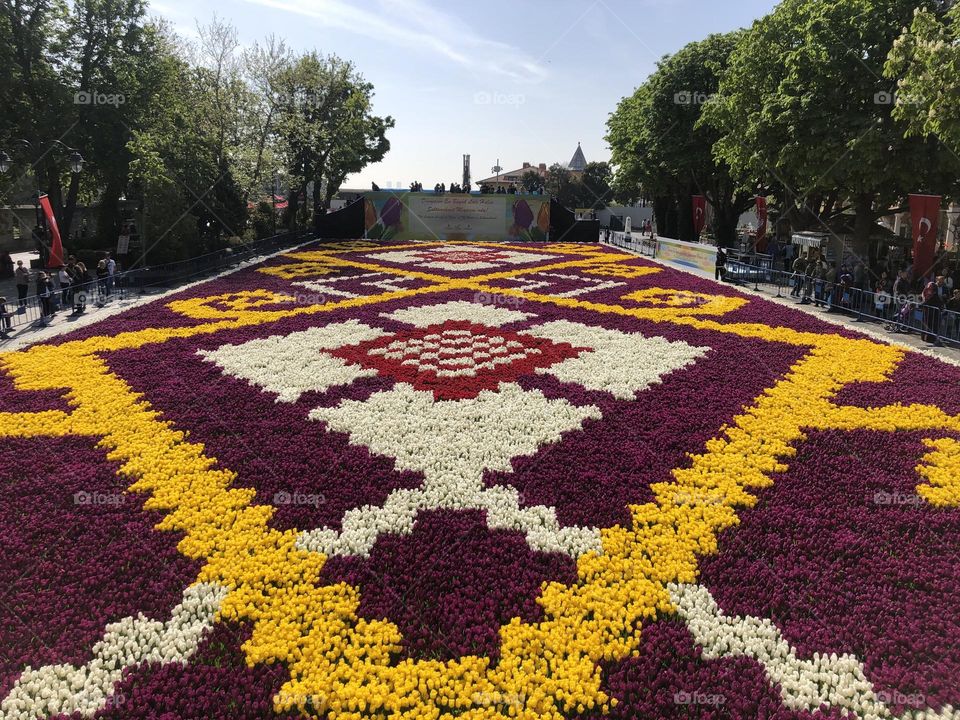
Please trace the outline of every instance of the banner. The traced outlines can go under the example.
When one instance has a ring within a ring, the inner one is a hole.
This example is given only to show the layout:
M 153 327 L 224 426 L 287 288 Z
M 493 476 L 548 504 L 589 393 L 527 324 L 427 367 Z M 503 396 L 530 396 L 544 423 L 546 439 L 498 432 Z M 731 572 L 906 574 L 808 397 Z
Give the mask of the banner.
M 44 194 L 39 197 L 39 202 L 43 211 L 50 234 L 51 238 L 51 242 L 47 265 L 48 269 L 60 268 L 64 266 L 63 257 L 63 250 L 61 238 L 55 216 L 48 196 Z
M 550 229 L 550 197 L 545 195 L 489 195 L 443 194 L 380 191 L 365 194 L 364 226 L 367 238 L 389 240 L 538 241 L 546 241 Z
M 716 246 L 697 243 L 692 243 L 660 237 L 657 241 L 656 256 L 658 260 L 668 261 L 679 265 L 697 269 L 707 274 L 712 278 L 714 274 L 717 251 Z
M 938 236 L 940 208 L 942 197 L 933 195 L 909 195 L 912 226 L 914 269 L 913 274 L 915 278 L 921 278 L 927 274 L 933 266 Z
M 767 201 L 765 197 L 756 197 L 757 235 L 758 242 L 767 235 L 768 216 Z
M 698 195 L 692 197 L 693 205 L 693 216 L 694 234 L 695 238 L 699 238 L 706 224 L 706 196 Z

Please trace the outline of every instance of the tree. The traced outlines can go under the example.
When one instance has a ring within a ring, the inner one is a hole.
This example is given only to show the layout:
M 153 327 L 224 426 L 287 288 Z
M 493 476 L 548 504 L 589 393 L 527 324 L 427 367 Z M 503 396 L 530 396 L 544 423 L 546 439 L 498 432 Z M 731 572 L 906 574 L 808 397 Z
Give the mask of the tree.
M 297 226 L 300 195 L 306 196 L 311 183 L 314 215 L 325 212 L 324 201 L 328 199 L 323 190 L 323 180 L 338 187 L 348 172 L 353 172 L 382 157 L 389 147 L 384 132 L 395 124 L 391 117 L 379 118 L 371 114 L 373 86 L 364 80 L 351 63 L 335 56 L 324 57 L 312 52 L 297 59 L 278 82 L 283 98 L 278 126 L 288 164 L 288 175 L 291 185 L 288 220 L 292 230 Z
M 610 185 L 612 173 L 608 162 L 591 162 L 586 165 L 579 182 L 580 198 L 578 206 L 598 210 L 606 207 L 612 197 L 613 192 Z
M 555 162 L 549 167 L 544 181 L 545 191 L 565 207 L 574 209 L 577 205 L 578 193 L 572 175 L 566 166 Z
M 635 198 L 641 194 L 653 197 L 658 226 L 667 234 L 675 234 L 683 239 L 693 239 L 691 196 L 704 194 L 713 208 L 713 229 L 719 243 L 726 246 L 734 242 L 740 215 L 752 204 L 757 185 L 749 169 L 734 173 L 726 161 L 713 155 L 713 147 L 720 137 L 720 131 L 700 121 L 719 86 L 720 78 L 740 37 L 740 32 L 725 35 L 712 35 L 702 41 L 688 44 L 676 54 L 659 61 L 656 72 L 629 98 L 623 99 L 609 119 L 607 140 L 612 149 L 612 162 L 618 168 L 614 186 L 618 195 Z
M 883 66 L 902 27 L 908 23 L 916 6 L 931 8 L 933 3 L 921 0 L 784 0 L 772 13 L 754 24 L 735 48 L 721 82 L 718 97 L 705 108 L 704 121 L 721 133 L 714 147 L 717 158 L 729 164 L 738 175 L 760 177 L 782 193 L 780 199 L 795 226 L 825 225 L 829 218 L 851 208 L 855 213 L 856 251 L 865 255 L 876 219 L 900 204 L 909 189 L 951 188 L 959 175 L 955 159 L 937 150 L 936 143 L 919 138 L 904 138 L 905 128 L 891 113 L 890 84 L 882 79 Z
M 657 227 L 684 240 L 694 240 L 691 196 L 703 194 L 713 207 L 713 230 L 719 244 L 729 246 L 735 241 L 739 217 L 753 202 L 755 184 L 749 174 L 734 174 L 727 163 L 714 157 L 713 147 L 719 136 L 716 129 L 699 121 L 719 85 L 719 77 L 740 37 L 739 32 L 726 35 L 711 35 L 701 42 L 691 43 L 675 54 L 660 61 L 655 72 L 631 97 L 623 100 L 609 119 L 607 140 L 610 144 L 617 171 L 614 187 L 619 196 L 653 196 Z
M 529 193 L 536 192 L 540 187 L 544 185 L 544 179 L 537 170 L 527 169 L 521 174 L 520 183 L 523 190 Z
M 960 75 L 955 71 L 960 65 L 960 6 L 955 5 L 944 12 L 942 6 L 935 9 L 918 7 L 911 24 L 895 42 L 884 70 L 886 78 L 897 81 L 896 93 L 892 97 L 895 103 L 894 117 L 903 122 L 908 136 L 937 136 L 955 153 L 960 152 L 960 107 L 956 101 L 960 94 Z

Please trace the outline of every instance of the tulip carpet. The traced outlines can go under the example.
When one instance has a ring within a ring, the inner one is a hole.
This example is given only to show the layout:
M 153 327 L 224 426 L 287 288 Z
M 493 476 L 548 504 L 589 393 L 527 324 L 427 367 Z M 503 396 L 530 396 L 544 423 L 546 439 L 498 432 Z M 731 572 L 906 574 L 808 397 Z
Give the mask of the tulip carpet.
M 25 350 L 0 355 L 0 717 L 5 718 L 689 718 L 960 718 L 960 369 L 636 257 L 596 245 L 356 242 L 310 245 Z

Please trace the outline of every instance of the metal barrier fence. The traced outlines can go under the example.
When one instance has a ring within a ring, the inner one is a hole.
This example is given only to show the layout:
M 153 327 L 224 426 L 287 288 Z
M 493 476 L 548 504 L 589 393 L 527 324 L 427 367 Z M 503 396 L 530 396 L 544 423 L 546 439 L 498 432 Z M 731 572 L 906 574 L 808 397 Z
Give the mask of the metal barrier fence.
M 646 236 L 641 233 L 629 233 L 612 231 L 608 233 L 605 231 L 601 233 L 602 241 L 612 246 L 629 250 L 637 253 L 643 256 L 656 257 L 657 242 L 655 236 Z
M 895 333 L 918 333 L 922 339 L 935 344 L 947 343 L 960 346 L 960 312 L 924 303 L 920 293 L 894 295 L 884 292 L 867 291 L 799 273 L 773 270 L 760 264 L 751 264 L 738 261 L 728 261 L 725 267 L 724 279 L 729 282 L 776 290 L 776 297 L 795 297 L 802 304 L 811 304 L 854 317 L 858 320 L 881 323 L 886 330 Z
M 223 271 L 255 257 L 308 241 L 313 236 L 312 232 L 299 232 L 270 237 L 243 246 L 218 251 L 182 261 L 125 271 L 103 280 L 92 279 L 70 287 L 59 287 L 59 281 L 54 281 L 52 290 L 47 294 L 34 294 L 22 300 L 8 300 L 0 309 L 0 336 L 6 336 L 13 328 L 34 324 L 41 326 L 48 324 L 55 313 L 69 309 L 74 314 L 82 314 L 90 304 L 101 307 L 138 293 L 142 294 L 150 287 L 169 287 L 206 275 Z

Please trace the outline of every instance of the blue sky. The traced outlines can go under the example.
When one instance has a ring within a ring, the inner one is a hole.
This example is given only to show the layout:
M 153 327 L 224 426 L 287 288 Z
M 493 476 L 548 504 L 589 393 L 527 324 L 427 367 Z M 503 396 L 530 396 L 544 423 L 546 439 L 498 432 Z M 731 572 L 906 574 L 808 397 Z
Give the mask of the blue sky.
M 392 147 L 384 161 L 347 180 L 347 187 L 367 187 L 372 180 L 384 187 L 459 181 L 463 154 L 471 154 L 474 180 L 487 176 L 497 160 L 507 170 L 529 163 L 568 162 L 580 141 L 588 161 L 610 159 L 604 139 L 606 118 L 622 96 L 627 95 L 651 73 L 657 59 L 707 35 L 746 26 L 772 9 L 776 0 L 578 0 L 485 0 L 478 2 L 419 0 L 236 0 L 228 4 L 215 0 L 154 0 L 151 11 L 168 19 L 182 35 L 194 34 L 196 22 L 206 23 L 215 13 L 237 26 L 242 43 L 252 43 L 273 32 L 296 50 L 314 49 L 350 59 L 376 88 L 375 111 L 395 117 L 397 126 L 389 135 Z

